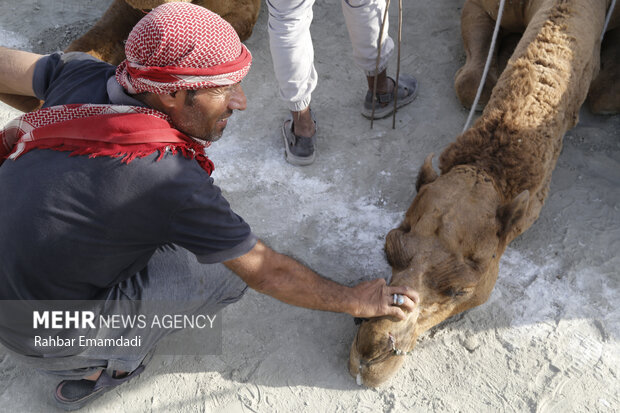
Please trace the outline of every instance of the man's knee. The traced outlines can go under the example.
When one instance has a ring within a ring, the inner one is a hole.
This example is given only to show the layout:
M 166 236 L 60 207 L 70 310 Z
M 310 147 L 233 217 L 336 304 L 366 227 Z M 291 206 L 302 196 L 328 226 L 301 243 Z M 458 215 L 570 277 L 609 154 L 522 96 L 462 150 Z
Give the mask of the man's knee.
M 244 285 L 237 290 L 231 292 L 228 296 L 229 297 L 224 297 L 220 302 L 220 304 L 227 305 L 232 304 L 238 301 L 244 296 L 248 289 L 248 286 L 244 283 L 242 284 Z
M 249 286 L 238 276 L 222 264 L 217 264 L 218 269 L 223 273 L 220 275 L 225 282 L 222 287 L 222 290 L 219 294 L 218 304 L 227 305 L 234 303 L 240 300 L 246 292 Z

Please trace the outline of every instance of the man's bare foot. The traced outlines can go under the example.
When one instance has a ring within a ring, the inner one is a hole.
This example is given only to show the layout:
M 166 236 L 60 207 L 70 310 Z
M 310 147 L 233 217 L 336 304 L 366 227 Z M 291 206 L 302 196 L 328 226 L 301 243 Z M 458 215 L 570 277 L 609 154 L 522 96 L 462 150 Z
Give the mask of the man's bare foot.
M 291 111 L 292 116 L 286 119 L 282 127 L 282 134 L 285 147 L 285 158 L 288 163 L 298 166 L 303 166 L 313 164 L 315 157 L 316 135 L 316 124 L 312 113 L 309 107 L 299 111 Z
M 296 136 L 309 138 L 313 136 L 316 130 L 315 125 L 310 112 L 310 107 L 309 107 L 297 112 L 293 111 L 291 112 L 293 116 L 293 132 Z
M 91 375 L 83 378 L 86 380 L 93 381 L 97 381 L 101 374 L 103 370 L 99 370 L 96 372 Z M 121 378 L 126 376 L 128 372 L 117 370 L 119 371 L 115 371 L 114 378 Z
M 387 74 L 387 70 L 383 71 L 376 76 L 377 78 L 377 85 L 376 94 L 381 95 L 393 92 L 395 84 L 393 80 L 388 78 Z M 367 76 L 368 90 L 372 91 L 374 86 L 375 76 Z

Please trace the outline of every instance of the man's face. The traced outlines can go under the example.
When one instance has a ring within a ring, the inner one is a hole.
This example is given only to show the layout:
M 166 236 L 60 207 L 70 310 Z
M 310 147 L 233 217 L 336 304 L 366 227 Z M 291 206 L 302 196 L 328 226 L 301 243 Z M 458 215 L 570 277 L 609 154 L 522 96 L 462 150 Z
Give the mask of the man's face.
M 246 97 L 239 82 L 233 85 L 213 88 L 201 89 L 194 92 L 182 91 L 175 92 L 184 100 L 169 113 L 176 128 L 187 135 L 206 141 L 216 141 L 221 137 L 233 110 L 244 110 L 246 106 Z

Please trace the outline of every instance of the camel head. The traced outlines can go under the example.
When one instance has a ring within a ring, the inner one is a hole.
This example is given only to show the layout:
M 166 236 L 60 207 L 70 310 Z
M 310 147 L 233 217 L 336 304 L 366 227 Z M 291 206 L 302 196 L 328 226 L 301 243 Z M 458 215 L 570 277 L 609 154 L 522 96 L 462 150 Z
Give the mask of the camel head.
M 386 239 L 385 252 L 392 271 L 391 285 L 408 285 L 419 293 L 420 301 L 415 311 L 409 313 L 407 319 L 401 321 L 384 317 L 364 321 L 360 326 L 351 348 L 349 363 L 350 373 L 358 379 L 358 383 L 373 387 L 378 386 L 394 374 L 404 361 L 403 355 L 412 350 L 419 335 L 447 318 L 484 303 L 488 298 L 497 278 L 500 258 L 506 247 L 513 229 L 523 219 L 529 199 L 529 192 L 525 191 L 509 202 L 504 203 L 491 178 L 481 170 L 472 165 L 458 165 L 440 176 L 432 169 L 432 153 L 426 159 L 420 171 L 416 186 L 418 193 L 399 227 L 390 231 Z

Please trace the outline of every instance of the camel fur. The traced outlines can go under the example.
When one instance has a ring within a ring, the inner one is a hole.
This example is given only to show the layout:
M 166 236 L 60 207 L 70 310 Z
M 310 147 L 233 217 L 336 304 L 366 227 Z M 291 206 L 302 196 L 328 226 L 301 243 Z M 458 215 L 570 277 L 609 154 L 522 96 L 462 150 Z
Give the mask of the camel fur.
M 124 58 L 124 43 L 135 24 L 144 16 L 147 11 L 165 3 L 175 1 L 190 2 L 206 8 L 220 15 L 232 25 L 242 41 L 250 37 L 259 14 L 260 6 L 260 0 L 115 0 L 89 31 L 74 41 L 66 48 L 65 52 L 79 51 L 88 53 L 101 60 L 117 66 Z M 20 110 L 27 112 L 37 109 L 42 103 L 36 98 L 6 94 L 0 94 L 0 100 Z
M 466 62 L 458 71 L 455 77 L 455 90 L 458 98 L 462 105 L 469 109 L 473 104 L 486 60 L 498 14 L 499 0 L 476 0 L 465 2 L 462 12 L 462 35 L 466 56 Z M 599 74 L 591 84 L 587 102 L 592 112 L 596 114 L 607 115 L 620 113 L 620 27 L 620 15 L 617 11 L 611 18 L 601 49 L 601 69 Z M 481 110 L 487 102 L 499 76 L 532 15 L 538 8 L 539 1 L 528 1 L 506 0 L 499 33 L 493 57 L 481 96 L 476 110 Z
M 563 134 L 577 124 L 578 112 L 599 69 L 600 37 L 610 0 L 536 0 L 527 2 L 507 2 L 507 21 L 527 28 L 495 85 L 483 113 L 473 126 L 446 148 L 440 156 L 440 176 L 432 169 L 432 154 L 427 158 L 420 171 L 416 187 L 418 192 L 402 223 L 387 235 L 385 247 L 387 259 L 392 268 L 392 285 L 407 285 L 418 291 L 421 303 L 404 321 L 382 318 L 364 321 L 360 326 L 351 348 L 349 363 L 350 373 L 368 386 L 379 386 L 394 374 L 404 361 L 403 352 L 412 351 L 418 336 L 447 318 L 483 303 L 488 299 L 498 276 L 500 258 L 509 243 L 533 224 L 540 212 L 547 194 L 552 173 L 561 149 Z M 469 58 L 477 47 L 473 42 L 485 42 L 491 22 L 486 11 L 480 7 L 483 1 L 466 0 L 462 21 L 465 46 Z M 521 5 L 521 15 L 516 13 L 515 5 Z M 614 22 L 620 13 L 616 9 Z
M 71 43 L 65 51 L 81 51 L 86 52 L 104 61 L 116 65 L 124 59 L 124 47 L 123 43 L 136 23 L 144 16 L 146 12 L 162 4 L 175 1 L 190 2 L 206 8 L 220 15 L 232 25 L 242 41 L 250 37 L 260 9 L 260 0 L 126 0 L 114 0 L 99 21 L 85 34 Z

